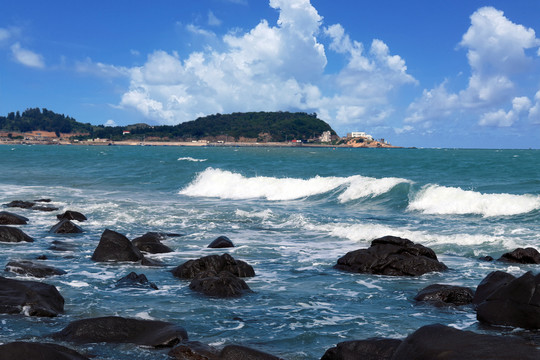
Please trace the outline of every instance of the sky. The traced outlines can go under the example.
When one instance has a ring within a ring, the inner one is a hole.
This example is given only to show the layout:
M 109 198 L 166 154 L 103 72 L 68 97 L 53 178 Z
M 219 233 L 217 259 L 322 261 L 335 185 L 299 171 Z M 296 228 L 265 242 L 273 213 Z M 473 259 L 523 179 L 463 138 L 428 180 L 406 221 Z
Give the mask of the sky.
M 540 148 L 540 34 L 540 0 L 412 0 L 407 2 L 400 0 L 155 0 L 74 1 L 70 0 L 20 0 L 3 2 L 0 6 L 0 115 L 37 107 L 68 115 L 81 122 L 97 125 L 176 124 L 212 114 L 252 111 L 297 111 L 315 113 L 341 136 L 353 131 L 363 131 L 398 146 L 485 148 Z

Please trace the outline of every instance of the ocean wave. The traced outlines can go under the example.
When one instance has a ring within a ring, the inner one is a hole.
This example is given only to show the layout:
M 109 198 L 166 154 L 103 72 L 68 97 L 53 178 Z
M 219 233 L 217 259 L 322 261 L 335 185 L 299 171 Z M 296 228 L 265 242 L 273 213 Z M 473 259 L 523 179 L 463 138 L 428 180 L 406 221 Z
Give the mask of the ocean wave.
M 191 157 L 181 157 L 176 160 L 180 161 L 184 161 L 197 162 L 203 162 L 208 160 L 206 159 L 199 159 Z
M 225 199 L 256 199 L 261 198 L 274 201 L 294 200 L 327 193 L 345 186 L 345 190 L 337 198 L 342 203 L 366 197 L 374 197 L 387 192 L 400 183 L 410 183 L 409 179 L 387 178 L 380 179 L 365 177 L 358 175 L 347 177 L 324 177 L 318 176 L 308 179 L 267 177 L 262 176 L 246 177 L 238 173 L 212 168 L 208 168 L 197 176 L 195 180 L 179 192 L 180 194 L 195 197 L 213 197 Z
M 485 217 L 518 215 L 528 213 L 532 211 L 540 209 L 540 196 L 534 195 L 518 195 L 502 193 L 498 194 L 488 194 L 452 187 L 448 187 L 436 185 L 426 185 L 417 193 L 409 204 L 408 209 L 422 212 L 426 214 L 451 215 L 477 214 Z

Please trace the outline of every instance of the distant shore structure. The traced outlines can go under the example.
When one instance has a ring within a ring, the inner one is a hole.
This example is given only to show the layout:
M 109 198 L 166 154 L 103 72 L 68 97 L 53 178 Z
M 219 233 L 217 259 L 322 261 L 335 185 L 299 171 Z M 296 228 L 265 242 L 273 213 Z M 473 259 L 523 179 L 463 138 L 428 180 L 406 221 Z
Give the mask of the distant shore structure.
M 373 141 L 373 136 L 368 134 L 364 132 L 356 131 L 348 133 L 347 134 L 346 139 L 358 138 L 367 139 L 365 140 Z

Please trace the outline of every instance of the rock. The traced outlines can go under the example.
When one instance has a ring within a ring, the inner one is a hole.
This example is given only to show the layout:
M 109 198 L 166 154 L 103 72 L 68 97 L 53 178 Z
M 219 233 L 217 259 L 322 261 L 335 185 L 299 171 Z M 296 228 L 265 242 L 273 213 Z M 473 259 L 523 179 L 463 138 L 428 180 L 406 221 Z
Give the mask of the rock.
M 41 343 L 18 341 L 0 345 L 0 360 L 22 359 L 35 360 L 33 359 L 46 360 L 89 360 L 89 358 L 80 354 L 74 350 L 59 345 L 48 343 Z
M 200 273 L 211 270 L 217 273 L 223 271 L 227 271 L 239 277 L 251 277 L 255 276 L 255 272 L 251 266 L 245 262 L 240 260 L 236 260 L 228 254 L 220 255 L 211 255 L 195 260 L 190 260 L 172 270 L 173 276 L 184 279 L 193 279 Z
M 428 286 L 420 291 L 414 298 L 416 301 L 423 302 L 427 302 L 437 306 L 457 305 L 458 306 L 471 304 L 473 299 L 474 293 L 470 288 L 458 286 L 438 284 L 434 284 Z
M 106 229 L 102 235 L 100 241 L 91 258 L 94 261 L 104 262 L 107 261 L 114 261 L 118 262 L 125 261 L 129 261 L 133 262 L 142 260 L 143 256 L 139 250 L 123 235 L 119 233 Z
M 495 260 L 494 259 L 494 258 L 490 256 L 483 256 L 485 257 L 480 257 L 479 260 L 484 261 L 490 262 Z
M 373 240 L 370 248 L 356 250 L 348 253 L 344 256 L 340 258 L 334 268 L 341 270 L 352 272 L 397 276 L 418 276 L 429 272 L 446 270 L 448 268 L 441 262 L 439 262 L 434 252 L 430 249 L 419 244 L 415 244 L 410 240 L 392 236 L 386 236 L 381 238 Z
M 117 281 L 116 287 L 145 287 L 143 288 L 149 287 L 153 289 L 158 290 L 158 288 L 155 284 L 148 281 L 147 277 L 143 274 L 138 275 L 134 272 L 132 272 Z
M 204 295 L 222 298 L 239 297 L 246 292 L 252 292 L 245 281 L 227 271 L 221 271 L 219 274 L 211 270 L 199 274 L 192 281 L 189 286 L 190 289 L 204 294 Z
M 528 264 L 540 264 L 540 253 L 535 249 L 530 247 L 528 248 L 518 248 L 511 252 L 503 254 L 497 261 L 507 262 L 511 263 Z
M 162 244 L 160 240 L 164 238 L 161 234 L 153 232 L 149 232 L 144 235 L 133 240 L 132 239 L 132 244 L 137 247 L 141 251 L 149 253 L 167 253 L 174 251 L 166 245 Z
M 228 237 L 225 236 L 221 236 L 217 238 L 208 245 L 208 248 L 229 248 L 234 247 L 234 244 L 232 242 Z
M 218 350 L 208 345 L 201 343 L 197 341 L 189 341 L 183 343 L 171 350 L 168 354 L 171 357 L 177 360 L 220 360 L 219 354 Z
M 171 347 L 188 338 L 187 332 L 183 327 L 164 321 L 146 320 L 111 316 L 105 317 L 91 318 L 79 320 L 72 322 L 61 331 L 52 335 L 57 340 L 84 343 L 99 343 L 103 342 L 112 343 L 130 343 L 157 348 L 167 347 Z
M 359 359 L 368 360 L 390 360 L 398 346 L 401 344 L 402 340 L 379 338 L 372 338 L 364 340 L 359 340 L 347 341 L 339 343 L 334 347 L 327 350 L 321 359 L 322 360 L 355 360 Z
M 35 204 L 35 202 L 31 202 L 19 200 L 14 200 L 16 201 L 12 201 L 9 203 L 4 205 L 7 207 L 14 207 L 26 209 L 31 209 Z
M 273 355 L 240 345 L 226 345 L 222 350 L 220 354 L 220 359 L 223 360 L 282 360 L 282 359 Z
M 50 203 L 52 200 L 48 198 L 41 198 L 43 199 L 32 200 L 35 202 L 39 202 Z
M 5 271 L 13 272 L 14 273 L 36 277 L 41 278 L 58 275 L 63 275 L 67 273 L 60 269 L 26 260 L 22 260 L 20 261 L 10 261 L 6 266 Z
M 12 213 L 4 211 L 0 211 L 0 225 L 26 225 L 29 220 L 28 218 Z
M 34 241 L 31 237 L 26 234 L 21 230 L 17 228 L 6 226 L 0 226 L 0 242 L 21 242 L 23 241 L 28 242 L 32 242 Z
M 478 286 L 475 293 L 473 300 L 473 304 L 477 305 L 484 301 L 490 295 L 496 290 L 503 286 L 507 284 L 516 278 L 512 275 L 502 271 L 495 271 L 488 274 L 481 282 Z
M 64 299 L 53 285 L 34 281 L 24 281 L 6 278 L 0 276 L 0 313 L 16 314 L 23 313 L 29 316 L 53 317 L 63 312 L 64 306 Z
M 57 240 L 52 241 L 52 245 L 48 248 L 49 250 L 65 252 L 71 251 L 72 252 L 76 251 L 78 248 L 75 244 L 68 242 Z
M 32 210 L 42 211 L 46 212 L 50 212 L 59 210 L 59 208 L 50 206 L 38 206 L 36 205 L 32 207 Z
M 478 360 L 483 359 L 488 360 L 531 360 L 540 358 L 540 351 L 522 339 L 506 336 L 499 336 L 479 334 L 469 331 L 463 331 L 439 324 L 434 324 L 422 327 L 407 337 L 399 346 L 393 355 L 392 360 L 408 360 L 412 359 L 421 360 L 441 359 L 448 360 Z
M 144 256 L 141 262 L 141 265 L 144 266 L 162 267 L 166 265 L 163 262 L 145 257 Z
M 70 220 L 75 220 L 81 222 L 86 221 L 87 217 L 81 213 L 76 211 L 66 210 L 63 214 L 57 215 L 57 219 L 60 220 L 65 220 L 63 219 Z
M 49 230 L 49 233 L 62 234 L 71 234 L 82 233 L 83 229 L 70 221 L 71 220 L 63 219 Z
M 493 325 L 501 325 L 517 327 L 527 329 L 540 329 L 540 274 L 534 276 L 532 272 L 528 272 L 523 275 L 499 287 L 489 295 L 477 307 L 477 319 L 482 322 Z

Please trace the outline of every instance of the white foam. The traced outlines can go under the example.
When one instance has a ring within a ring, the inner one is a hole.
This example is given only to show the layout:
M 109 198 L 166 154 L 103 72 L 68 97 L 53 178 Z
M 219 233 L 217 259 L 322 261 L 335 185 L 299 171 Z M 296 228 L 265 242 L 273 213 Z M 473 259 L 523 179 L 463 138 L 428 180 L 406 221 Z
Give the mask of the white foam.
M 176 160 L 180 161 L 184 161 L 197 162 L 203 162 L 208 160 L 206 159 L 199 159 L 191 157 L 181 157 Z
M 350 186 L 339 196 L 339 200 L 343 203 L 361 198 L 374 197 L 384 194 L 399 184 L 406 183 L 413 183 L 409 180 L 391 177 L 379 179 L 360 176 L 354 176 L 350 178 Z
M 235 213 L 237 217 L 255 218 L 266 219 L 272 216 L 273 216 L 273 212 L 269 209 L 257 212 L 250 212 L 238 209 L 237 209 Z
M 507 216 L 527 213 L 540 208 L 540 196 L 536 195 L 490 194 L 485 194 L 473 191 L 464 190 L 460 188 L 440 186 L 438 185 L 425 185 L 409 204 L 408 209 L 413 210 L 420 211 L 427 214 L 478 214 L 485 217 L 500 216 Z

